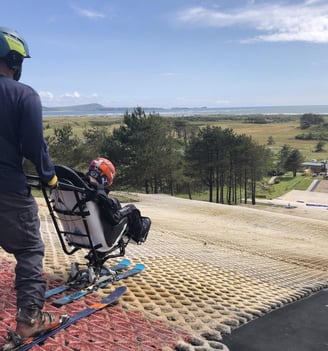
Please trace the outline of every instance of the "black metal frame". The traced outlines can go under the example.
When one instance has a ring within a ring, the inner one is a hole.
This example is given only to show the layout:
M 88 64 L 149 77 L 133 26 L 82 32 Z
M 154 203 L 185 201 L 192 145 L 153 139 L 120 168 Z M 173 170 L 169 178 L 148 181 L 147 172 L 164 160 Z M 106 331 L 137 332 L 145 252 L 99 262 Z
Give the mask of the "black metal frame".
M 94 246 L 92 240 L 90 230 L 87 222 L 87 218 L 90 214 L 85 205 L 87 200 L 89 202 L 96 190 L 92 188 L 80 177 L 79 173 L 68 167 L 61 165 L 56 165 L 55 167 L 58 180 L 57 190 L 73 192 L 76 200 L 76 204 L 73 209 L 69 211 L 65 211 L 55 208 L 53 201 L 50 196 L 52 191 L 57 191 L 51 189 L 41 182 L 39 176 L 28 175 L 27 178 L 30 186 L 41 190 L 47 205 L 53 223 L 62 248 L 66 255 L 71 255 L 81 249 L 88 249 L 89 251 L 85 257 L 88 261 L 87 266 L 92 267 L 97 275 L 99 276 L 105 262 L 109 259 L 124 256 L 126 247 L 129 241 L 124 234 L 117 244 L 105 252 L 96 251 L 99 247 Z M 62 230 L 59 224 L 60 218 L 56 215 L 59 213 L 68 214 L 66 215 L 75 216 L 83 221 L 85 233 L 73 233 Z M 65 237 L 67 235 L 82 236 L 88 239 L 89 246 L 72 243 L 68 243 Z M 74 179 L 68 179 L 73 176 Z M 119 252 L 113 253 L 118 250 Z

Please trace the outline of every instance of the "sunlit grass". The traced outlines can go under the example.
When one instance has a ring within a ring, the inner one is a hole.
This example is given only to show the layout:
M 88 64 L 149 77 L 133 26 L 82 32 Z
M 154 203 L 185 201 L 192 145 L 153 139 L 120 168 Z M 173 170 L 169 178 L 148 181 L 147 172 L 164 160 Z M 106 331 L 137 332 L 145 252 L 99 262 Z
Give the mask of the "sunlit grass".
M 293 190 L 307 190 L 313 181 L 313 178 L 308 176 L 304 176 L 300 174 L 295 177 L 292 177 L 291 173 L 287 173 L 286 175 L 282 176 L 276 178 L 276 183 L 272 185 L 269 185 L 268 182 L 269 179 L 265 179 L 258 185 L 257 189 L 257 193 L 258 197 L 269 199 L 273 199 L 283 195 Z
M 207 125 L 218 126 L 224 129 L 231 128 L 237 134 L 244 134 L 250 136 L 259 144 L 268 146 L 274 154 L 278 153 L 283 145 L 287 144 L 291 147 L 299 150 L 307 161 L 314 159 L 321 160 L 328 159 L 328 145 L 323 151 L 319 152 L 314 151 L 319 140 L 304 140 L 294 139 L 297 135 L 302 134 L 299 119 L 295 117 L 292 121 L 284 121 L 264 124 L 246 123 L 239 117 L 230 116 L 230 118 L 212 118 L 208 121 L 204 115 L 203 117 L 189 123 L 200 128 Z M 66 124 L 72 125 L 73 134 L 80 138 L 83 138 L 83 131 L 97 126 L 108 130 L 108 134 L 112 132 L 114 128 L 118 128 L 123 122 L 123 116 L 77 116 L 73 117 L 44 117 L 44 136 L 54 135 L 54 128 L 61 128 Z M 273 138 L 274 143 L 270 146 L 267 145 L 269 136 Z
M 265 178 L 257 184 L 256 196 L 257 198 L 272 199 L 277 198 L 293 190 L 307 190 L 313 181 L 314 180 L 312 177 L 299 174 L 294 178 L 290 172 L 285 175 L 276 178 L 276 183 L 272 185 L 269 185 L 270 178 Z M 194 200 L 205 201 L 209 201 L 209 194 L 208 190 L 203 192 L 193 193 L 191 198 Z M 186 194 L 178 194 L 175 196 L 182 198 L 189 199 L 189 196 Z M 242 203 L 244 199 L 238 199 L 237 203 Z M 215 203 L 215 194 L 213 200 Z M 237 192 L 239 195 L 239 190 Z M 226 191 L 223 192 L 226 194 Z

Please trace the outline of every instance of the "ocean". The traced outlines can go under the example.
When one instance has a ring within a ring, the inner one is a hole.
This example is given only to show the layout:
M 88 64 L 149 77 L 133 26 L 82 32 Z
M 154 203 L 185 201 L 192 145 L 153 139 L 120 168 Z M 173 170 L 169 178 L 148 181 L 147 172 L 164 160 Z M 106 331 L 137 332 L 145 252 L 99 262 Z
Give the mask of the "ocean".
M 300 105 L 296 106 L 265 106 L 243 107 L 227 107 L 213 108 L 209 107 L 189 108 L 143 108 L 146 114 L 153 113 L 158 113 L 164 116 L 182 116 L 205 115 L 254 115 L 258 114 L 263 115 L 301 115 L 306 113 L 323 114 L 328 114 L 328 105 Z M 95 109 L 91 109 L 87 104 L 84 111 L 80 104 L 77 110 L 73 106 L 64 108 L 54 108 L 50 110 L 47 109 L 43 111 L 44 117 L 76 116 L 123 116 L 127 111 L 132 112 L 135 108 L 108 108 L 104 107 Z

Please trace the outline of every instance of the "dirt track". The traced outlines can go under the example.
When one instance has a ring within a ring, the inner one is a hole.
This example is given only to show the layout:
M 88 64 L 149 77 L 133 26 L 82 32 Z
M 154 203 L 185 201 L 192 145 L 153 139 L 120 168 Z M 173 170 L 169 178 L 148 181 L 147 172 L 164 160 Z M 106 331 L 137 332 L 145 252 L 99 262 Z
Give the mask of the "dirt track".
M 316 261 L 317 259 L 328 260 L 327 208 L 314 206 L 328 204 L 328 194 L 301 192 L 294 191 L 275 201 L 270 201 L 271 205 L 243 206 L 238 207 L 177 199 L 161 195 L 143 196 L 139 208 L 153 219 L 153 229 L 159 229 L 163 232 L 173 233 L 179 237 L 191 239 L 209 245 L 234 247 L 257 255 L 280 256 L 289 261 L 295 258 L 299 260 Z

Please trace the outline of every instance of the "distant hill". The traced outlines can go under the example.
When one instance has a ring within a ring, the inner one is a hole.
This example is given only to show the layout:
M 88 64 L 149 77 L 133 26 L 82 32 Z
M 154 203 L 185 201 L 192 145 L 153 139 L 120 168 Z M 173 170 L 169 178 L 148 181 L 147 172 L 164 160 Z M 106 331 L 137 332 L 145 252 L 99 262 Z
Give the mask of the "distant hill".
M 115 111 L 130 111 L 134 109 L 135 108 L 127 107 L 106 107 L 98 103 L 89 103 L 91 104 L 72 105 L 68 106 L 48 107 L 44 106 L 42 107 L 44 111 L 59 111 L 57 112 L 64 111 L 98 111 L 96 110 L 102 111 L 106 111 L 110 110 Z M 204 110 L 208 109 L 206 106 L 204 107 L 192 107 L 194 108 L 182 107 L 163 108 L 155 107 L 143 107 L 141 108 L 145 111 L 167 111 L 174 110 L 172 111 L 186 110 Z
M 185 116 L 198 114 L 201 115 L 217 114 L 236 115 L 248 115 L 261 114 L 266 115 L 283 114 L 300 115 L 306 113 L 312 113 L 328 115 L 328 105 L 299 105 L 291 106 L 265 106 L 243 107 L 174 107 L 170 108 L 150 107 L 141 107 L 145 113 L 157 113 L 169 115 L 183 115 Z M 127 112 L 131 113 L 136 107 L 106 107 L 98 103 L 91 103 L 89 104 L 85 104 L 69 106 L 47 107 L 43 105 L 43 113 L 51 115 L 69 115 L 76 116 L 85 114 L 90 115 L 112 114 L 117 115 L 121 115 Z
M 82 112 L 89 111 L 94 111 L 108 109 L 106 108 L 100 104 L 96 103 L 90 103 L 92 104 L 87 104 L 70 106 L 52 107 L 46 107 L 44 106 L 42 107 L 44 111 L 57 111 L 59 112 L 64 111 L 62 112 L 71 111 L 84 111 Z
M 50 107 L 43 106 L 43 112 L 47 113 L 72 113 L 77 114 L 80 112 L 81 114 L 88 113 L 94 114 L 101 113 L 112 113 L 123 114 L 127 111 L 130 112 L 134 110 L 134 108 L 124 107 L 106 107 L 100 104 L 96 103 L 89 103 L 91 104 L 74 105 L 70 106 Z M 155 112 L 166 111 L 166 109 L 162 108 L 147 107 L 142 109 L 147 113 Z

